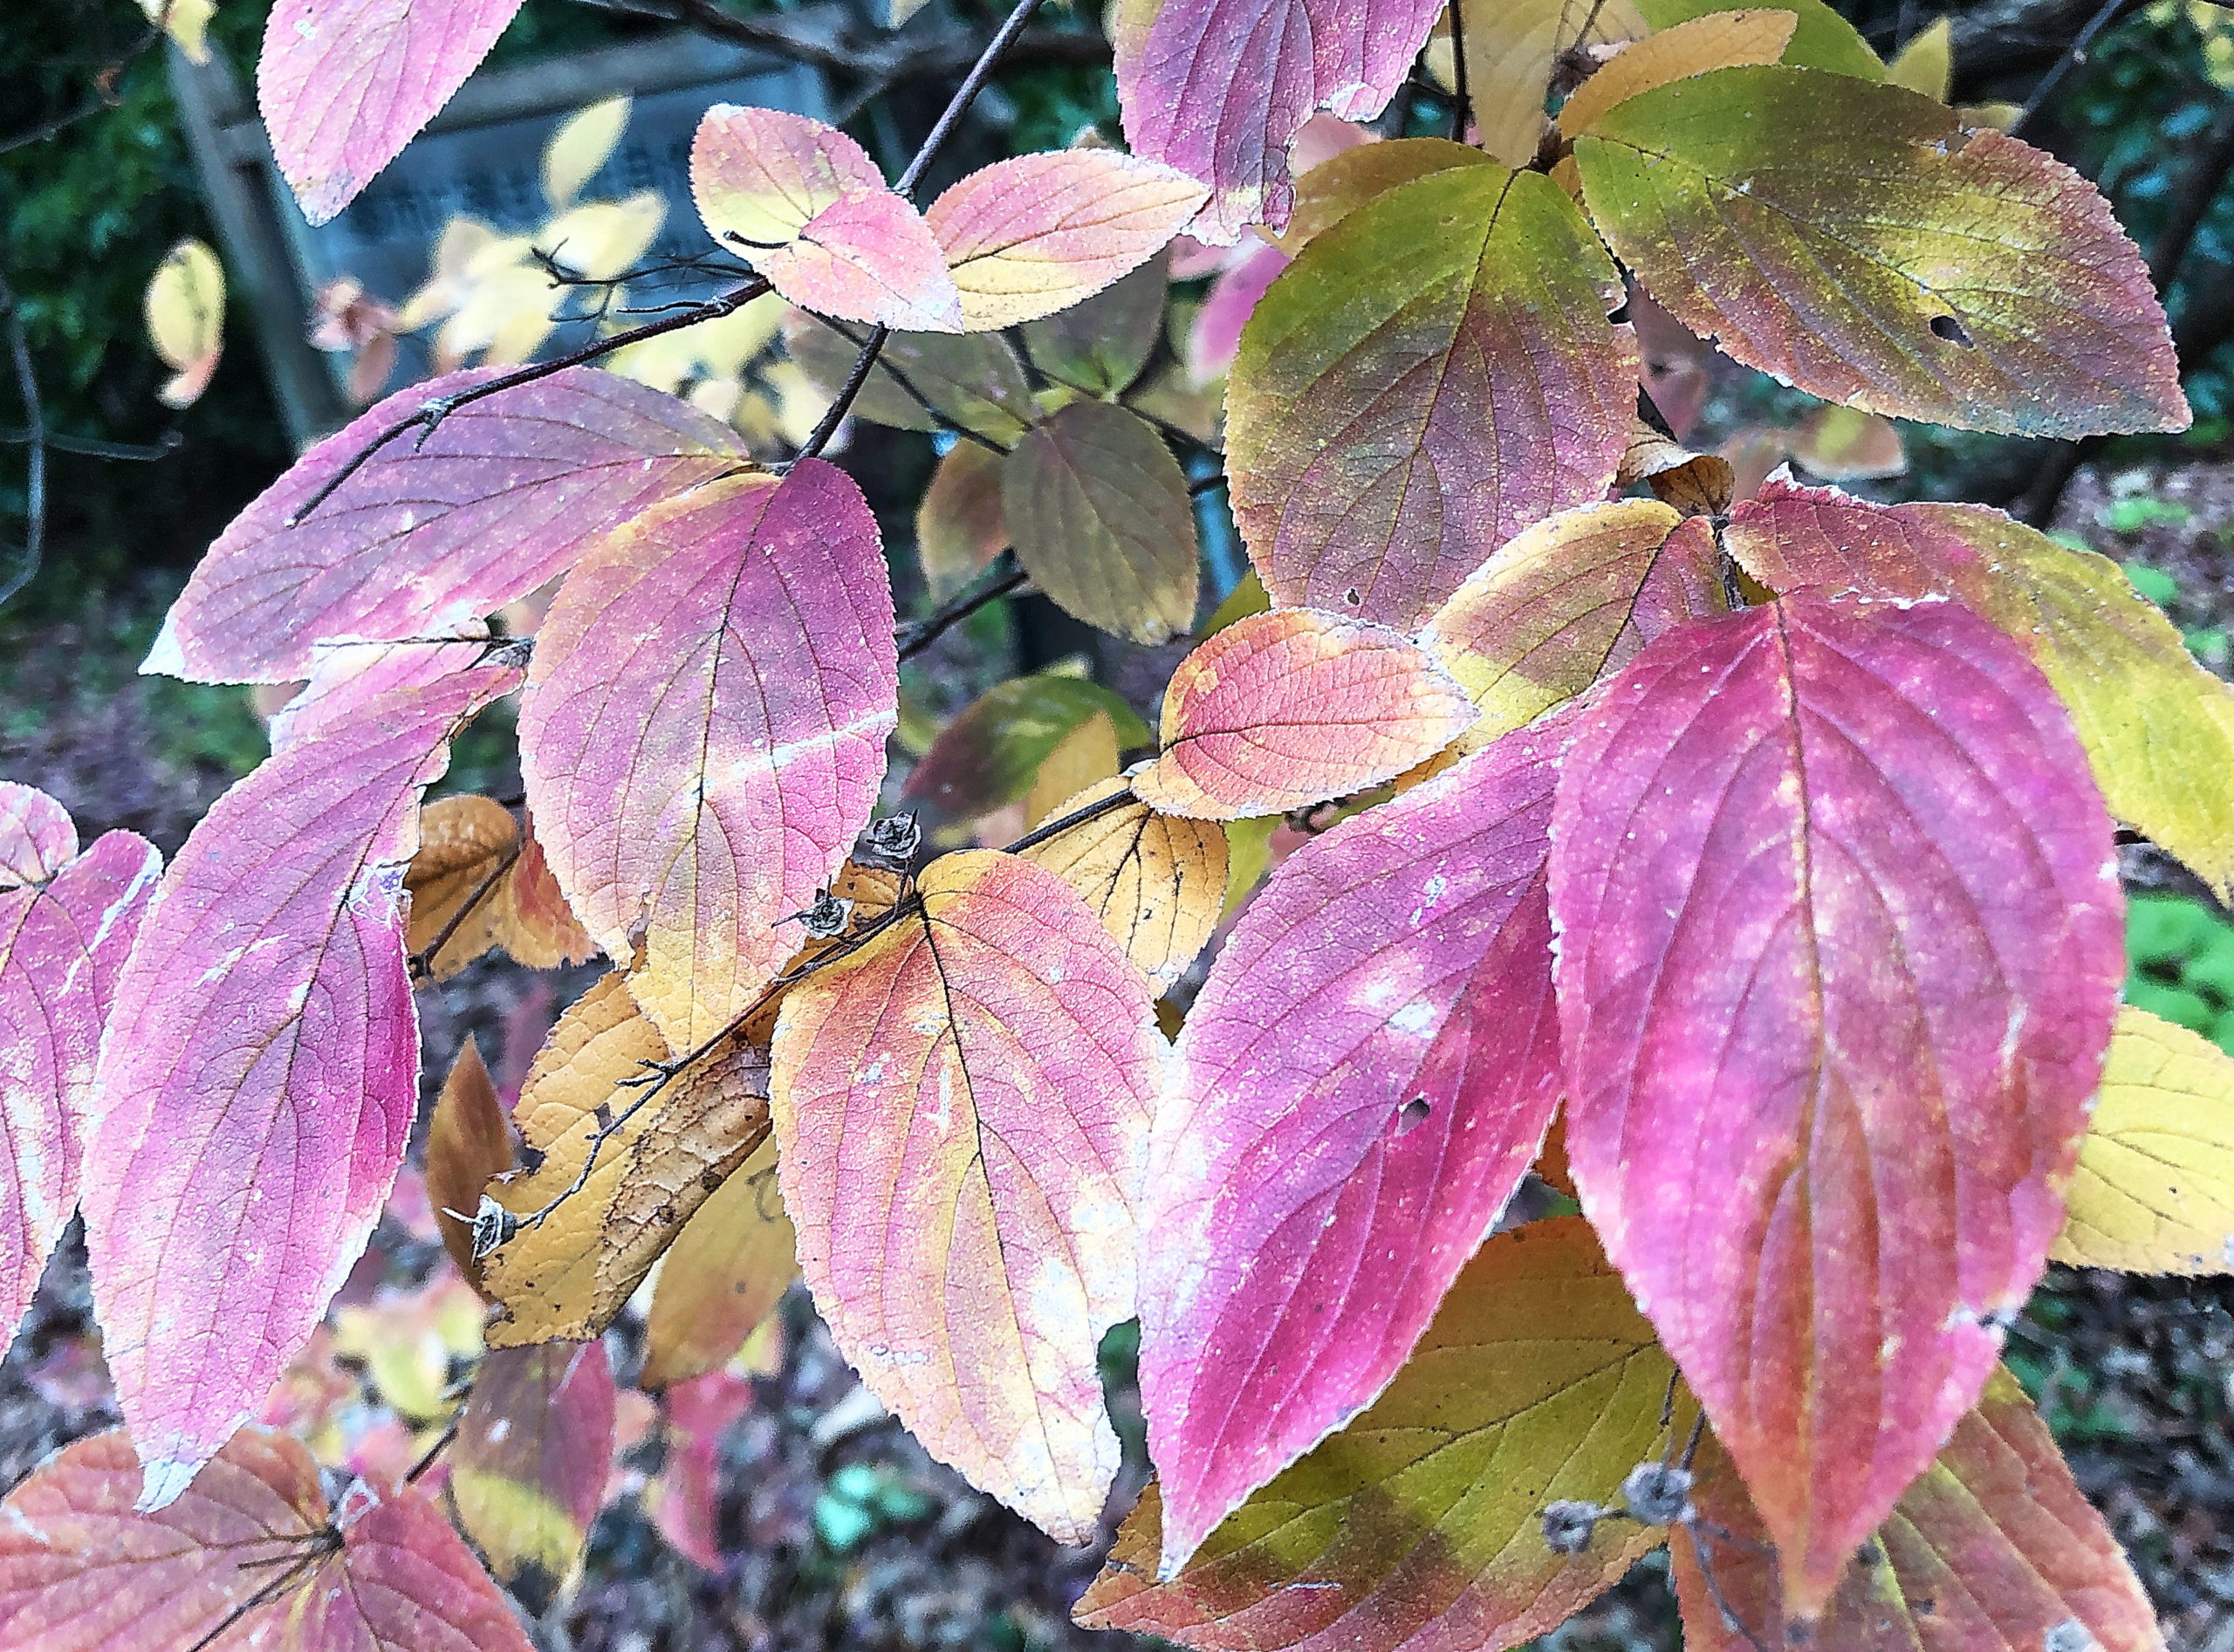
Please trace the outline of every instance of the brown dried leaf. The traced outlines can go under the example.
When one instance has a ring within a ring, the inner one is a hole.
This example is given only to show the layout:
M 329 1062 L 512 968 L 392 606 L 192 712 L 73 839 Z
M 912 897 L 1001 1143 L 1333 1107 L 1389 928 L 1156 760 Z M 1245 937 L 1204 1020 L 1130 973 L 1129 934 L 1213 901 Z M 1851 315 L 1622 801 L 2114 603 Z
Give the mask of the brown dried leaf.
M 483 1261 L 483 1285 L 507 1313 L 489 1331 L 493 1347 L 597 1335 L 609 1324 L 682 1227 L 767 1134 L 768 1114 L 765 1051 L 733 1044 L 657 1086 L 621 1081 L 648 1077 L 668 1051 L 656 1027 L 639 1012 L 621 973 L 606 976 L 563 1015 L 530 1073 L 516 1114 L 536 1168 L 490 1189 L 524 1225 Z M 539 1224 L 524 1220 L 552 1206 Z
M 516 1160 L 514 1134 L 475 1040 L 469 1036 L 447 1079 L 431 1118 L 426 1148 L 426 1183 L 429 1203 L 436 1212 L 445 1248 L 468 1281 L 481 1289 L 482 1266 L 474 1254 L 473 1220 L 489 1182 L 513 1168 Z
M 520 832 L 510 811 L 489 797 L 466 794 L 444 797 L 423 806 L 420 819 L 420 847 L 407 872 L 405 887 L 412 898 L 406 949 L 415 958 L 424 953 L 455 920 L 457 924 L 430 963 L 433 978 L 447 978 L 497 943 L 488 918 L 501 880 L 520 851 Z

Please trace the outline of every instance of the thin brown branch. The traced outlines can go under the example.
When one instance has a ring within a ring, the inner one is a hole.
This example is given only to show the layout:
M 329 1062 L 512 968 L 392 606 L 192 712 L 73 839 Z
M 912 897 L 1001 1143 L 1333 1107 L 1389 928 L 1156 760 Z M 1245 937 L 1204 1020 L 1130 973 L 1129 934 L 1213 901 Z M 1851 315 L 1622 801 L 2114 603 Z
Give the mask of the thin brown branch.
M 927 616 L 904 627 L 898 644 L 898 657 L 902 662 L 918 656 L 934 644 L 940 636 L 990 603 L 1018 590 L 1029 582 L 1029 574 L 1018 566 L 1012 551 L 1004 551 L 986 566 L 971 586 Z M 997 570 L 1001 571 L 986 584 L 977 583 Z

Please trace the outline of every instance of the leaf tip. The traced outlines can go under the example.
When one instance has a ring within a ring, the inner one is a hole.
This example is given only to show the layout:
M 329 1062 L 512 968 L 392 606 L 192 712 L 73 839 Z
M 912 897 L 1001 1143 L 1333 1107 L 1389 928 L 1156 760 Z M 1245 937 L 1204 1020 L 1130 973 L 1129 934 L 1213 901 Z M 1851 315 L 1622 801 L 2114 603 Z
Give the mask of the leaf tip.
M 144 1514 L 156 1513 L 170 1505 L 188 1488 L 202 1464 L 179 1457 L 164 1457 L 144 1463 L 140 1494 L 134 1505 L 134 1511 Z

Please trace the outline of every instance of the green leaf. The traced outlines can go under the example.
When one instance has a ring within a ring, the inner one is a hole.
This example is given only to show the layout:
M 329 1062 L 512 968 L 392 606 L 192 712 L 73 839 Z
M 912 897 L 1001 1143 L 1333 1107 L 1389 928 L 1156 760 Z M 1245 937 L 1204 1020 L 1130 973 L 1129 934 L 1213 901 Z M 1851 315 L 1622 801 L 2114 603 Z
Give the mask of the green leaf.
M 1200 581 L 1193 510 L 1186 477 L 1162 437 L 1138 416 L 1108 402 L 1080 401 L 1062 408 L 1026 434 L 1002 466 L 1001 508 L 1018 558 L 1043 592 L 1066 611 L 1105 631 L 1151 645 L 1166 641 L 1192 627 Z
M 1854 26 L 1822 0 L 1758 0 L 1759 8 L 1786 10 L 1796 14 L 1799 22 L 1781 61 L 1792 65 L 1825 70 L 1870 81 L 1884 80 L 1886 67 Z M 1639 10 L 1655 31 L 1663 31 L 1684 21 L 1730 9 L 1726 0 L 1635 0 Z
M 1944 106 L 1906 90 L 1816 70 L 1753 65 L 1724 69 L 1652 90 L 1607 111 L 1574 151 L 1592 219 L 1660 303 L 1737 360 L 1823 398 L 1881 413 L 2001 433 L 2056 436 L 2185 428 L 2189 421 L 2169 333 L 2146 267 L 2093 185 L 2046 154 L 1995 131 L 1970 131 Z
M 932 805 L 949 819 L 971 819 L 1020 799 L 1030 789 L 1042 764 L 1068 735 L 1100 711 L 1110 716 L 1120 749 L 1151 744 L 1151 732 L 1133 710 L 1112 691 L 1083 679 L 1052 672 L 1000 682 L 983 695 L 949 723 L 908 778 L 903 796 Z
M 1168 286 L 1168 257 L 1162 254 L 1093 297 L 1054 315 L 1024 325 L 1024 349 L 1034 365 L 1051 378 L 1095 395 L 1114 395 L 1129 387 L 1146 367 L 1162 331 Z

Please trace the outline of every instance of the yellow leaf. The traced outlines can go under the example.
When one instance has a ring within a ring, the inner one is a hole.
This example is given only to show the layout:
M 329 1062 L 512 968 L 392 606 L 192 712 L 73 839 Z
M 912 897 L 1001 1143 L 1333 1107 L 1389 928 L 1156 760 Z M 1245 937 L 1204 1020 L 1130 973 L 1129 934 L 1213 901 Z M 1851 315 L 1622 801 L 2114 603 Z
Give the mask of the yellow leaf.
M 1962 538 L 1984 559 L 1995 576 L 1977 600 L 1990 618 L 2026 646 L 2068 707 L 2109 809 L 2198 874 L 2224 899 L 2234 895 L 2234 691 L 2196 662 L 2168 619 L 2138 593 L 2114 561 L 2091 552 L 2068 549 L 1999 512 L 1977 506 L 1921 504 L 1908 508 Z
M 1948 101 L 1951 83 L 1951 21 L 1943 16 L 1912 38 L 1887 65 L 1886 80 L 1942 102 Z
M 588 105 L 561 122 L 545 148 L 542 176 L 546 200 L 555 212 L 571 206 L 585 184 L 606 162 L 624 131 L 631 113 L 632 99 L 620 93 Z
M 1028 831 L 1066 812 L 1086 788 L 1103 782 L 1114 783 L 1120 764 L 1120 753 L 1114 722 L 1107 712 L 1097 710 L 1063 737 L 1043 760 L 1023 801 L 1024 826 Z
M 208 63 L 209 56 L 206 42 L 207 28 L 216 10 L 215 0 L 138 0 L 141 10 L 152 24 L 160 24 L 189 61 L 198 65 Z
M 534 236 L 534 244 L 569 273 L 594 281 L 612 280 L 622 275 L 641 259 L 658 236 L 666 216 L 666 202 L 654 191 L 641 191 L 621 201 L 593 202 L 575 207 L 553 218 Z
M 197 239 L 188 238 L 174 247 L 157 269 L 144 293 L 145 322 L 156 353 L 175 374 L 158 394 L 166 405 L 182 409 L 200 398 L 216 368 L 222 350 L 225 290 L 223 269 L 212 250 Z
M 776 1150 L 773 1140 L 766 1141 L 722 1184 L 684 1228 L 661 1263 L 646 1324 L 646 1353 L 639 1386 L 656 1390 L 721 1368 L 741 1351 L 799 1276 L 796 1236 L 776 1186 Z
M 405 1417 L 421 1422 L 442 1417 L 451 1407 L 447 1396 L 451 1361 L 474 1355 L 482 1349 L 482 1300 L 463 1279 L 446 1272 L 415 1291 L 380 1290 L 369 1305 L 340 1307 L 334 1314 L 333 1347 L 338 1354 L 363 1361 L 373 1386 L 383 1402 Z
M 709 1055 L 661 1086 L 641 1083 L 668 1054 L 665 1038 L 638 1011 L 621 973 L 607 974 L 563 1015 L 530 1073 L 515 1114 L 535 1168 L 491 1187 L 490 1193 L 523 1224 L 517 1233 L 483 1259 L 483 1285 L 507 1312 L 490 1331 L 490 1346 L 511 1347 L 560 1338 L 586 1339 L 602 1333 L 691 1215 L 765 1137 L 768 1128 L 766 1065 L 761 1051 L 743 1045 Z
M 1580 1217 L 1532 1224 L 1490 1238 L 1459 1277 L 1410 1359 L 1373 1407 L 1255 1494 L 1219 1527 L 1174 1578 L 1156 1581 L 1161 1510 L 1152 1490 L 1122 1527 L 1107 1566 L 1078 1605 L 1080 1624 L 1143 1632 L 1218 1652 L 1308 1644 L 1384 1652 L 1410 1642 L 1504 1648 L 1550 1630 L 1614 1582 L 1663 1534 L 1632 1523 L 1604 1523 L 1580 1555 L 1555 1554 L 1544 1541 L 1543 1509 L 1556 1499 L 1614 1504 L 1624 1478 L 1637 1463 L 1660 1457 L 1670 1437 L 1662 1416 L 1675 1371 Z M 1688 1402 L 1673 1427 L 1688 1429 Z
M 1227 886 L 1229 853 L 1226 833 L 1218 824 L 1162 815 L 1135 799 L 1066 830 L 1022 852 L 1079 891 L 1158 994 L 1174 985 L 1207 943 L 1221 915 Z M 1115 793 L 1125 783 L 1113 778 L 1077 792 L 1052 812 L 1059 819 Z
M 1561 109 L 1556 126 L 1562 135 L 1570 138 L 1588 129 L 1600 116 L 1621 102 L 1657 86 L 1723 67 L 1777 63 L 1780 59 L 1798 24 L 1798 17 L 1787 10 L 1759 9 L 1715 12 L 1688 20 L 1627 45 L 1580 86 Z
M 1632 0 L 1462 0 L 1470 94 L 1481 147 L 1510 167 L 1523 168 L 1533 163 L 1547 125 L 1545 108 L 1555 67 L 1565 53 L 1647 37 L 1649 27 Z
M 2191 1275 L 2234 1272 L 2234 1059 L 2204 1038 L 2128 1005 L 2121 1011 L 2107 1055 L 2100 1093 L 2068 1193 L 2066 1224 L 2051 1254 L 2059 1262 L 2139 1272 Z

